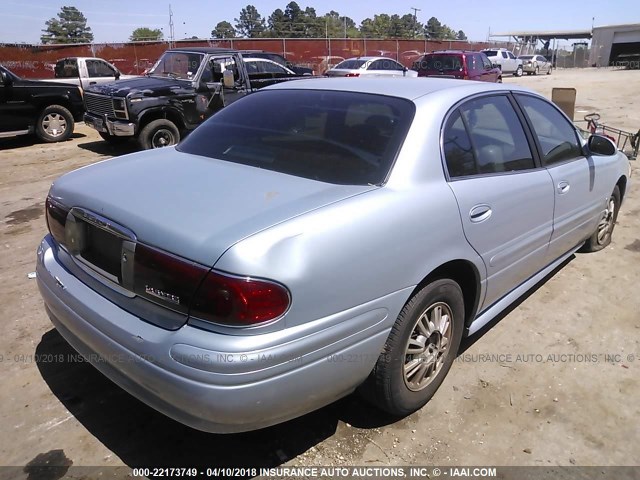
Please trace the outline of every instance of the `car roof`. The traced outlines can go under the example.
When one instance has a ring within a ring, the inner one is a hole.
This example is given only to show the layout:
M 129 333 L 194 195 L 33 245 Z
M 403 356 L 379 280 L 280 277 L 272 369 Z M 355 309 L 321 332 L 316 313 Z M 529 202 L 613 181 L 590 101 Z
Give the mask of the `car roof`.
M 210 54 L 225 53 L 237 53 L 238 51 L 234 49 L 223 48 L 205 47 L 182 47 L 178 48 L 174 48 L 167 50 L 174 52 L 185 52 Z
M 483 53 L 479 51 L 465 50 L 441 50 L 437 51 L 434 51 L 426 53 L 425 55 L 436 54 L 464 54 L 481 53 Z
M 403 77 L 394 78 L 368 77 L 362 77 L 357 79 L 349 78 L 320 78 L 304 79 L 276 84 L 265 88 L 262 90 L 271 90 L 275 89 L 282 90 L 320 90 L 375 94 L 403 98 L 413 101 L 421 97 L 443 91 L 457 92 L 461 99 L 475 93 L 519 91 L 539 95 L 529 89 L 512 84 L 508 84 L 436 78 L 425 78 Z

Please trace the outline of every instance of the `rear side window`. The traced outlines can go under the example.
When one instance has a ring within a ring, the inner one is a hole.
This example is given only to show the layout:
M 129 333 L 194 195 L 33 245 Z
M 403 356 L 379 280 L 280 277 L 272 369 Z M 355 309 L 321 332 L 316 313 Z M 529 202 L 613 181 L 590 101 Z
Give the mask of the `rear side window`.
M 56 78 L 78 78 L 79 76 L 77 61 L 76 59 L 64 59 L 57 62 L 54 69 L 54 73 Z
M 345 60 L 334 67 L 334 68 L 339 69 L 358 69 L 363 66 L 366 62 L 365 60 Z
M 305 90 L 267 90 L 255 93 L 235 102 L 214 115 L 176 147 L 180 151 L 334 184 L 366 185 L 384 183 L 413 119 L 415 108 L 412 102 L 400 98 L 358 93 Z
M 448 170 L 450 177 L 456 177 L 472 175 L 477 173 L 476 164 L 470 140 L 461 117 L 457 110 L 449 118 L 445 127 L 443 139 L 443 147 Z
M 523 170 L 535 168 L 533 157 L 521 124 L 511 104 L 506 96 L 492 96 L 472 100 L 463 104 L 447 123 L 443 137 L 445 157 L 450 177 L 463 176 L 474 174 L 491 174 Z M 474 165 L 471 167 L 469 149 L 473 154 Z M 462 131 L 463 125 L 467 136 Z
M 457 71 L 459 71 L 462 67 L 462 59 L 461 55 L 443 55 L 435 54 L 433 55 L 425 55 L 416 65 L 418 69 L 427 70 Z
M 516 95 L 517 100 L 521 104 L 537 138 L 542 151 L 544 165 L 549 165 L 569 160 L 583 156 L 582 149 L 578 140 L 576 131 L 572 124 L 554 107 L 545 101 L 534 97 L 523 95 Z

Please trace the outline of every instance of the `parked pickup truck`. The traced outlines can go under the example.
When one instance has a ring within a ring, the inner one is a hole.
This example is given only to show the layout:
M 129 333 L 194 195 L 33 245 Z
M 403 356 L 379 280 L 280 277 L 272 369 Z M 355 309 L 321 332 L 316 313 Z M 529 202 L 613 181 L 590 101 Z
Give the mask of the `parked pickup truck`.
M 47 81 L 70 83 L 80 86 L 83 90 L 93 85 L 103 84 L 136 77 L 131 75 L 124 75 L 112 64 L 100 58 L 90 57 L 68 57 L 57 61 L 54 67 L 55 79 L 48 79 Z
M 109 84 L 92 86 L 85 90 L 84 96 L 86 108 L 84 119 L 85 123 L 98 131 L 103 139 L 112 143 L 119 143 L 135 137 L 143 149 L 158 148 L 177 144 L 183 136 L 221 108 L 259 88 L 275 83 L 292 79 L 291 75 L 270 74 L 253 77 L 249 75 L 241 53 L 236 50 L 201 47 L 168 49 L 145 76 Z
M 0 66 L 0 138 L 35 133 L 40 140 L 47 142 L 59 142 L 68 139 L 73 132 L 75 122 L 82 119 L 84 108 L 80 89 L 75 85 L 43 81 L 22 79 L 4 67 Z
M 512 52 L 504 48 L 492 48 L 482 50 L 487 56 L 493 64 L 497 65 L 501 70 L 503 74 L 512 74 L 517 77 L 523 76 L 523 64 L 522 60 L 517 58 Z

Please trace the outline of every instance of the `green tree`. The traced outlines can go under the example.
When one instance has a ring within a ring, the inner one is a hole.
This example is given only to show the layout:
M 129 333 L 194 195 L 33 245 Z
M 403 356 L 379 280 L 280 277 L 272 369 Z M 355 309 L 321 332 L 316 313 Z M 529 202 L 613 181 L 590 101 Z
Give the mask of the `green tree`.
M 460 30 L 457 32 L 456 39 L 459 40 L 467 40 L 467 37 L 464 31 Z
M 265 30 L 265 21 L 253 5 L 248 5 L 241 10 L 239 17 L 234 19 L 236 23 L 236 30 L 241 36 L 249 38 L 256 38 L 261 36 Z
M 440 21 L 435 17 L 431 17 L 427 22 L 424 28 L 424 32 L 427 39 L 441 39 L 443 34 L 442 29 L 442 25 Z
M 230 22 L 226 21 L 220 21 L 216 26 L 211 32 L 211 37 L 214 38 L 220 39 L 235 38 L 235 30 Z
M 76 7 L 70 6 L 63 6 L 57 16 L 58 18 L 51 18 L 45 22 L 46 29 L 41 30 L 44 32 L 40 39 L 43 44 L 60 44 L 83 43 L 89 43 L 93 41 L 94 37 L 89 26 L 87 28 L 87 19 Z
M 331 38 L 351 38 L 360 36 L 355 22 L 349 17 L 342 16 L 337 12 L 332 10 L 319 19 L 320 23 L 318 24 L 324 29 L 319 36 L 324 37 L 326 33 Z
M 159 29 L 153 29 L 146 27 L 140 27 L 135 29 L 129 37 L 130 41 L 141 41 L 150 40 L 157 41 L 163 39 L 163 32 Z
M 289 27 L 286 15 L 284 13 L 281 9 L 277 9 L 268 17 L 268 32 L 270 37 L 284 38 L 288 37 L 289 31 Z

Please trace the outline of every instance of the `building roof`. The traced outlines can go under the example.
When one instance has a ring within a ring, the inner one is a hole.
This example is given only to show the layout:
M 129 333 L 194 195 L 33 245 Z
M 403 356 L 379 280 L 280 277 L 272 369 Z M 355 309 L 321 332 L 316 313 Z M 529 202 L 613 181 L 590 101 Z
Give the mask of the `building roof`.
M 591 29 L 581 29 L 579 30 L 555 30 L 533 31 L 518 31 L 499 33 L 492 33 L 489 37 L 533 37 L 545 41 L 555 39 L 563 39 L 567 40 L 574 39 L 589 39 L 592 37 L 592 33 Z

